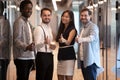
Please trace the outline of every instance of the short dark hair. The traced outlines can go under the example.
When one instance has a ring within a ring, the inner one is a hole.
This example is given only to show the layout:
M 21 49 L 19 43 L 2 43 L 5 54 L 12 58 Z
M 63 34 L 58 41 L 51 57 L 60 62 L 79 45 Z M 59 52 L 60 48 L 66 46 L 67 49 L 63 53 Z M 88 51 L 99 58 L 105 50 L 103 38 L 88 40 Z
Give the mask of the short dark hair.
M 20 13 L 22 10 L 22 8 L 23 10 L 26 5 L 27 4 L 31 4 L 33 6 L 32 2 L 29 0 L 25 0 L 21 2 L 20 5 Z
M 85 8 L 81 10 L 80 13 L 85 12 L 83 11 L 88 11 L 88 14 L 91 15 L 92 15 L 92 12 L 87 8 Z
M 50 11 L 51 14 L 52 12 L 52 10 L 48 8 L 42 8 L 41 11 L 41 15 L 42 15 L 44 10 L 46 10 Z
M 0 1 L 0 5 L 2 10 L 4 10 L 4 6 L 5 6 L 3 2 L 4 1 Z

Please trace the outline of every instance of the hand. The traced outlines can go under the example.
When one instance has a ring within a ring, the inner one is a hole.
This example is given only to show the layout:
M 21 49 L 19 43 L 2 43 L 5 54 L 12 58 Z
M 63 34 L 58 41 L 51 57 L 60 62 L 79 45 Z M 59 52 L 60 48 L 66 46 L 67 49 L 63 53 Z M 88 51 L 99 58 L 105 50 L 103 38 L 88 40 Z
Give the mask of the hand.
M 60 43 L 62 43 L 61 37 L 59 40 Z
M 84 39 L 85 40 L 86 39 L 79 37 L 81 36 L 77 36 L 75 39 L 76 42 L 78 43 L 82 43 Z
M 56 46 L 55 42 L 51 42 L 49 46 L 51 48 L 49 49 L 55 50 Z
M 50 49 L 55 50 L 56 46 L 57 45 L 51 44 L 50 45 Z
M 35 43 L 32 43 L 26 47 L 26 50 L 33 51 L 35 50 Z
M 75 40 L 78 44 L 78 40 L 79 36 L 78 35 L 75 39 Z
M 62 33 L 58 41 L 61 43 L 62 43 L 62 38 L 61 40 L 62 35 Z
M 50 44 L 50 40 L 48 39 L 48 35 L 45 39 L 44 43 L 46 44 Z
M 61 33 L 61 41 L 62 43 L 66 43 L 67 41 L 63 36 Z

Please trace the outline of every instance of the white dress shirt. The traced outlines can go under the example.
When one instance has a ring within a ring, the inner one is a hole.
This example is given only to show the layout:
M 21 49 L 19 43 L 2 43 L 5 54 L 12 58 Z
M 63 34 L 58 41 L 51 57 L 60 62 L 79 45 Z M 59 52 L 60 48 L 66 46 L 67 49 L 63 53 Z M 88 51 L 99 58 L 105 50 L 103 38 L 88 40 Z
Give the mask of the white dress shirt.
M 36 27 L 34 31 L 34 41 L 35 41 L 36 48 L 37 52 L 52 52 L 52 50 L 49 48 L 49 44 L 44 44 L 45 41 L 45 37 L 44 36 L 46 35 L 46 37 L 48 37 L 49 40 L 50 40 L 51 43 L 53 40 L 52 30 L 51 27 L 48 25 L 43 23 L 41 23 L 42 24 Z M 47 51 L 46 51 L 45 46 L 47 46 Z M 44 32 L 45 32 L 45 35 L 44 35 Z M 41 28 L 41 27 L 43 27 Z M 44 30 L 44 32 L 43 31 Z M 43 29 L 42 28 L 43 28 Z
M 30 38 L 30 42 L 31 44 L 33 40 L 32 39 L 32 33 L 29 22 L 27 22 L 28 27 L 29 31 Z

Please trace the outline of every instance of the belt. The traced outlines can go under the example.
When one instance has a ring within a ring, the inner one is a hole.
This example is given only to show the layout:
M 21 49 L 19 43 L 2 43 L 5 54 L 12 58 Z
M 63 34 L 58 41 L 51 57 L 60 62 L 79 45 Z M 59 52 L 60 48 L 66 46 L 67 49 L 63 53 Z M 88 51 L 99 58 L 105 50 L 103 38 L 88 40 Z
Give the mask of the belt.
M 52 54 L 52 52 L 36 52 L 39 54 Z
M 63 46 L 58 48 L 64 48 L 73 47 L 73 45 L 69 45 L 71 46 Z

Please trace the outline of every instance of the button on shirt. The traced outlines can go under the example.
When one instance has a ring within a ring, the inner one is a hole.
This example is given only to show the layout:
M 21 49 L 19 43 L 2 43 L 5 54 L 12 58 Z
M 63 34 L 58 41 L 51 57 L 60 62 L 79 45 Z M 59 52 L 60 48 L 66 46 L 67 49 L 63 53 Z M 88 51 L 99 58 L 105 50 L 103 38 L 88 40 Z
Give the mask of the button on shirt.
M 35 30 L 34 30 L 34 41 L 35 41 L 36 49 L 37 49 L 37 52 L 52 52 L 52 50 L 49 48 L 49 44 L 44 44 L 45 37 L 44 36 L 46 35 L 46 37 L 48 37 L 49 40 L 50 40 L 51 43 L 53 39 L 52 30 L 51 30 L 51 27 L 48 25 L 47 24 L 41 23 L 42 24 L 35 28 Z M 47 51 L 46 51 L 45 46 L 47 46 Z M 45 32 L 45 35 L 44 35 L 44 32 Z M 43 30 L 45 31 L 43 32 Z M 41 27 L 43 27 L 41 28 Z M 42 28 L 43 28 L 43 29 Z
M 81 42 L 80 47 L 80 60 L 84 61 L 83 60 L 83 46 Z M 82 35 L 84 31 L 84 27 L 81 31 L 80 36 L 79 34 L 79 38 L 82 38 Z
M 85 53 L 83 55 L 84 59 L 83 57 L 84 63 L 84 67 L 86 67 L 94 63 L 96 63 L 97 66 L 101 66 L 100 63 L 100 53 L 99 55 L 100 51 L 100 50 L 99 46 L 100 48 L 99 43 L 99 31 L 98 26 L 91 22 L 89 22 L 85 25 L 84 26 L 84 31 L 82 35 L 82 38 L 78 37 L 78 41 L 81 45 L 82 42 L 83 47 L 82 45 L 83 49 L 83 53 Z
M 84 24 L 84 27 L 83 27 L 79 36 L 80 49 L 80 60 L 82 60 L 83 62 L 84 58 L 83 60 L 84 56 L 83 58 L 84 53 L 83 50 L 84 52 L 83 43 L 84 42 L 90 42 L 91 40 L 91 38 L 89 37 L 84 37 L 86 38 L 83 37 L 84 33 L 88 32 L 88 30 L 86 29 L 88 29 L 87 25 L 85 26 Z
M 32 39 L 32 33 L 29 22 L 27 22 L 28 27 L 29 31 L 30 38 L 30 42 L 31 44 L 33 40 Z
M 29 33 L 30 38 L 29 39 L 29 43 L 32 43 L 33 39 L 32 38 L 32 33 L 30 25 L 28 21 L 27 22 L 26 21 Z M 34 51 L 26 51 L 23 53 L 28 55 L 30 53 L 34 56 Z M 30 59 L 34 59 L 34 57 L 31 58 L 24 58 L 20 57 L 19 59 L 26 60 Z

